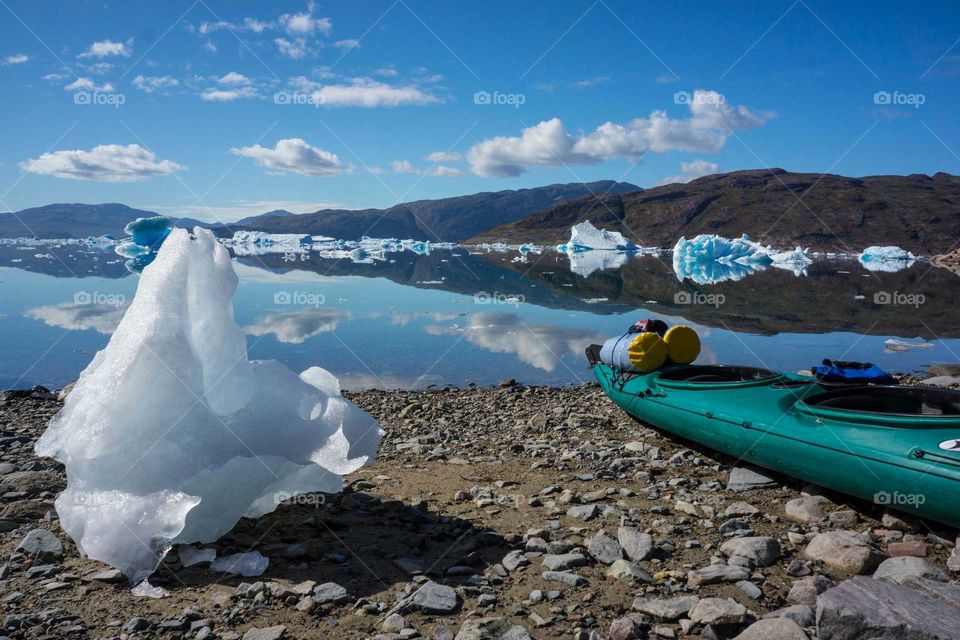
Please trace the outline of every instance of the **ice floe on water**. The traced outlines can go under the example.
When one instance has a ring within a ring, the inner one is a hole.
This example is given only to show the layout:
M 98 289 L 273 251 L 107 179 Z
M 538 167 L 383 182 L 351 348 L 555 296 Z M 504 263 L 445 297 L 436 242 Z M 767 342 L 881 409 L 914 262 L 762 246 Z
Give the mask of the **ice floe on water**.
M 172 545 L 214 541 L 229 531 L 242 516 L 257 517 L 274 510 L 279 502 L 295 494 L 314 491 L 335 492 L 342 488 L 342 476 L 373 460 L 382 432 L 374 419 L 341 396 L 337 378 L 316 366 L 298 375 L 276 361 L 248 361 L 244 334 L 233 318 L 231 300 L 238 283 L 228 252 L 208 230 L 172 230 L 152 264 L 142 272 L 134 300 L 103 351 L 98 352 L 35 447 L 38 455 L 54 457 L 65 465 L 68 485 L 55 502 L 61 525 L 86 556 L 114 565 L 136 584 L 149 576 Z
M 884 351 L 887 353 L 903 353 L 913 349 L 932 349 L 934 345 L 928 342 L 911 342 L 893 338 L 885 340 L 884 345 Z
M 679 281 L 688 278 L 700 284 L 707 284 L 730 280 L 736 281 L 771 266 L 792 271 L 797 276 L 804 275 L 807 266 L 813 261 L 806 249 L 798 247 L 791 251 L 781 251 L 753 241 L 745 234 L 739 238 L 731 239 L 711 234 L 702 234 L 688 240 L 684 237 L 680 237 L 673 250 L 673 267 Z
M 859 261 L 866 270 L 877 272 L 895 272 L 909 267 L 916 261 L 916 256 L 910 252 L 896 246 L 872 246 L 865 249 L 859 256 Z
M 570 239 L 566 245 L 567 252 L 575 252 L 595 250 L 632 251 L 639 247 L 619 232 L 596 228 L 589 220 L 572 226 Z
M 130 272 L 138 273 L 153 261 L 160 247 L 169 235 L 173 224 L 171 219 L 163 216 L 157 216 L 146 218 L 137 218 L 126 225 L 124 231 L 130 236 L 117 244 L 114 250 L 119 255 L 129 259 L 124 264 Z

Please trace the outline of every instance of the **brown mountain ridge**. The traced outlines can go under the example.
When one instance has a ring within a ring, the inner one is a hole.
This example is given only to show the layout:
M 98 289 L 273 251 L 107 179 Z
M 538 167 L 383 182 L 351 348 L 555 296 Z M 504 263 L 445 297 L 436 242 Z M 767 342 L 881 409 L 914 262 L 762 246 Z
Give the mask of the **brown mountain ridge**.
M 734 238 L 746 233 L 754 240 L 787 250 L 797 245 L 822 251 L 857 252 L 870 245 L 897 245 L 921 255 L 941 253 L 955 247 L 960 223 L 960 177 L 942 173 L 928 175 L 849 177 L 829 174 L 793 173 L 779 168 L 730 172 L 703 177 L 684 184 L 671 184 L 645 190 L 618 194 L 600 193 L 564 201 L 505 225 L 496 226 L 470 239 L 468 243 L 493 242 L 555 244 L 567 242 L 571 226 L 586 219 L 599 227 L 620 232 L 639 245 L 671 248 L 682 235 L 690 238 L 699 234 L 714 234 Z

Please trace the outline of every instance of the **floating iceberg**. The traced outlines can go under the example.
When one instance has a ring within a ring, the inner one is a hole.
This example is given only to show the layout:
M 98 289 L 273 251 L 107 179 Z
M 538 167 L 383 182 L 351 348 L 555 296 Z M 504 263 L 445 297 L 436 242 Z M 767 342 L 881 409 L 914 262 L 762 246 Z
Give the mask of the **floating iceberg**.
M 757 271 L 761 271 L 770 266 L 792 270 L 796 276 L 803 275 L 806 268 L 812 261 L 805 249 L 797 247 L 792 251 L 781 252 L 771 247 L 751 241 L 746 234 L 737 239 L 728 239 L 714 234 L 701 234 L 688 241 L 685 237 L 680 237 L 673 250 L 673 260 L 674 270 L 679 280 L 689 278 L 700 284 L 706 284 L 729 280 L 739 280 Z
M 916 256 L 910 252 L 895 246 L 872 246 L 867 248 L 860 254 L 859 259 L 862 266 L 869 271 L 882 272 L 895 272 L 909 267 L 915 262 Z
M 596 228 L 590 221 L 584 221 L 572 227 L 570 240 L 565 246 L 568 251 L 608 250 L 625 251 L 633 251 L 638 247 L 619 232 Z
M 124 231 L 129 235 L 128 239 L 117 244 L 114 249 L 115 253 L 128 259 L 125 264 L 128 270 L 135 273 L 139 273 L 154 260 L 158 250 L 170 233 L 172 228 L 172 219 L 162 216 L 156 216 L 148 218 L 138 218 L 126 225 Z
M 889 353 L 901 353 L 906 352 L 912 349 L 930 349 L 934 347 L 933 343 L 923 342 L 911 342 L 893 338 L 885 340 L 884 344 L 884 352 Z
M 796 277 L 806 275 L 806 267 L 813 262 L 806 250 L 798 246 L 793 251 L 789 251 L 774 253 L 771 257 L 773 266 L 779 268 L 792 271 Z
M 242 516 L 260 517 L 292 495 L 313 491 L 336 492 L 342 487 L 342 475 L 353 471 L 374 458 L 382 432 L 374 419 L 341 396 L 338 379 L 316 366 L 297 375 L 276 361 L 248 361 L 245 337 L 233 318 L 231 299 L 238 283 L 228 252 L 209 231 L 197 228 L 193 237 L 183 228 L 172 231 L 152 265 L 142 273 L 135 298 L 105 349 L 96 355 L 35 447 L 38 455 L 54 457 L 66 466 L 68 485 L 55 502 L 61 525 L 85 555 L 116 567 L 136 584 L 151 574 L 172 545 L 211 542 L 228 532 Z
M 124 230 L 130 237 L 130 242 L 140 246 L 155 250 L 159 249 L 163 242 L 169 234 L 171 230 L 172 222 L 169 218 L 161 216 L 146 218 L 139 218 L 127 224 Z

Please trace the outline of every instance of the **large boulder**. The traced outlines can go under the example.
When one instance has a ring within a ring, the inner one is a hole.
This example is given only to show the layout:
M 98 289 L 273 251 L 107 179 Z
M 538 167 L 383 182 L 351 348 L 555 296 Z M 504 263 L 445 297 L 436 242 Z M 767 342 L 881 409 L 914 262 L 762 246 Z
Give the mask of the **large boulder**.
M 842 530 L 821 533 L 813 538 L 804 551 L 804 555 L 809 559 L 823 562 L 825 566 L 836 571 L 851 574 L 863 574 L 874 570 L 886 557 L 883 553 L 876 549 L 859 534 L 853 531 Z
M 958 622 L 960 618 L 960 586 L 921 578 L 904 585 L 857 575 L 820 595 L 817 604 L 817 627 L 819 640 L 951 640 L 958 637 Z

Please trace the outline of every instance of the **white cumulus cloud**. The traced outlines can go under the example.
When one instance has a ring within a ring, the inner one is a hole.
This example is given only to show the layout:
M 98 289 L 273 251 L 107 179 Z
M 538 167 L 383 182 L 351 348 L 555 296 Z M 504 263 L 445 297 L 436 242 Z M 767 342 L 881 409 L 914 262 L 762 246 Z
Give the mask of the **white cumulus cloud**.
M 717 173 L 719 168 L 718 164 L 701 159 L 697 159 L 690 162 L 682 162 L 681 165 L 680 175 L 667 176 L 658 183 L 662 185 L 677 183 L 685 183 L 700 177 Z
M 274 148 L 264 147 L 258 144 L 252 146 L 231 149 L 231 153 L 252 159 L 259 165 L 276 172 L 287 172 L 310 176 L 332 176 L 353 172 L 353 166 L 342 162 L 336 154 L 313 146 L 299 138 L 280 139 Z
M 8 56 L 4 57 L 0 63 L 0 65 L 6 66 L 22 64 L 28 62 L 31 57 L 26 54 L 15 54 Z
M 234 86 L 246 85 L 250 84 L 250 79 L 243 75 L 234 71 L 232 71 L 217 79 L 217 82 L 223 85 Z
M 436 151 L 427 155 L 426 158 L 429 162 L 439 163 L 446 162 L 456 162 L 462 159 L 462 154 L 458 152 L 440 151 Z
M 423 105 L 442 102 L 439 98 L 414 86 L 396 86 L 364 78 L 356 78 L 349 84 L 336 84 L 323 86 L 313 94 L 315 100 L 327 107 L 362 107 L 366 108 L 387 107 L 395 107 L 405 105 Z
M 711 91 L 697 90 L 687 102 L 691 117 L 683 119 L 670 118 L 664 111 L 655 111 L 647 118 L 638 118 L 623 124 L 607 122 L 586 135 L 572 136 L 558 117 L 524 129 L 520 136 L 502 136 L 480 141 L 468 150 L 467 158 L 474 173 L 481 176 L 511 177 L 520 175 L 532 166 L 555 166 L 596 163 L 619 156 L 635 158 L 646 152 L 662 153 L 673 151 L 712 153 L 722 149 L 732 132 L 761 126 L 771 118 L 771 114 L 754 112 L 744 106 L 729 106 L 721 94 Z
M 229 102 L 241 99 L 257 97 L 258 94 L 255 88 L 251 86 L 241 86 L 236 88 L 226 89 L 210 89 L 206 90 L 201 93 L 201 100 L 209 102 Z
M 288 14 L 284 14 L 280 16 L 279 21 L 280 25 L 291 35 L 301 37 L 311 35 L 318 33 L 325 35 L 329 34 L 332 28 L 332 21 L 328 18 L 316 17 L 306 11 L 302 13 Z
M 70 91 L 89 91 L 105 93 L 113 92 L 114 88 L 112 84 L 108 82 L 98 86 L 94 81 L 89 78 L 83 77 L 79 77 L 71 83 L 65 86 L 64 89 Z
M 395 160 L 390 163 L 394 173 L 400 174 L 423 175 L 437 177 L 458 177 L 463 175 L 462 171 L 456 168 L 438 164 L 429 169 L 422 169 L 415 167 L 409 160 Z
M 179 86 L 179 81 L 173 77 L 167 76 L 151 76 L 137 75 L 131 84 L 147 93 L 161 93 L 165 91 Z
M 106 40 L 94 42 L 86 51 L 78 56 L 80 58 L 101 58 L 115 56 L 129 57 L 132 52 L 132 38 L 125 43 Z
M 291 59 L 296 60 L 304 58 L 307 52 L 307 44 L 305 39 L 301 38 L 288 39 L 283 37 L 275 38 L 275 43 L 278 47 L 278 51 L 283 55 Z
M 67 150 L 45 153 L 38 158 L 25 161 L 19 164 L 23 170 L 31 173 L 62 178 L 109 182 L 134 182 L 161 175 L 167 175 L 186 168 L 171 160 L 159 160 L 154 153 L 135 144 L 125 145 L 108 144 L 97 146 L 88 151 L 84 150 Z

